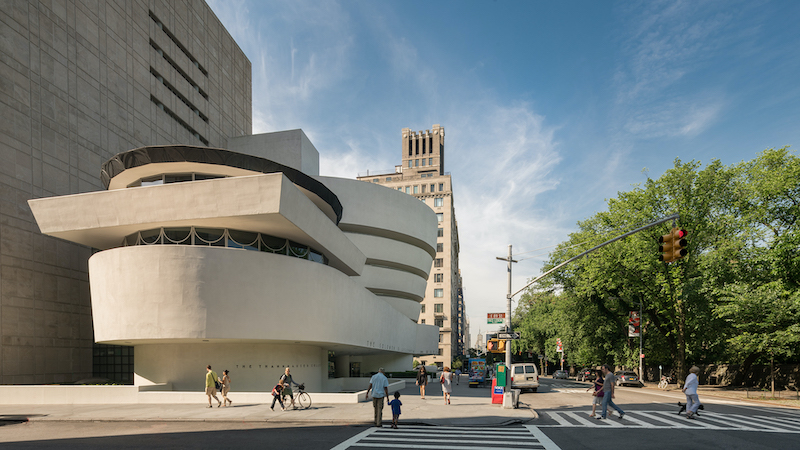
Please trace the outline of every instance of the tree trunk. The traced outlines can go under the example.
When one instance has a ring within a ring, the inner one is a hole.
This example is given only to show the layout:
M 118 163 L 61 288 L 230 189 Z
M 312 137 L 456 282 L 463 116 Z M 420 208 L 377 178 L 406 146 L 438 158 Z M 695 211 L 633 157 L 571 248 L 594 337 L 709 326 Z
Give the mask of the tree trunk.
M 686 360 L 686 319 L 685 302 L 679 298 L 676 303 L 678 315 L 677 351 L 677 367 L 678 377 L 677 381 L 681 387 L 687 375 Z
M 735 386 L 739 386 L 743 385 L 746 374 L 749 373 L 751 367 L 754 362 L 761 356 L 761 352 L 754 352 L 746 357 L 739 369 L 736 373 L 731 384 Z

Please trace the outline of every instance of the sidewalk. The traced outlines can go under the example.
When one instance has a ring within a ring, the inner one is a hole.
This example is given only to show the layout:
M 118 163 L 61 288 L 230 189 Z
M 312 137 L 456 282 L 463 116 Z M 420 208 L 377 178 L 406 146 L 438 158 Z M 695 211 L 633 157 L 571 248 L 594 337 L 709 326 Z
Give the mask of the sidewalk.
M 233 406 L 218 408 L 215 401 L 213 408 L 208 408 L 206 403 L 195 404 L 49 405 L 0 405 L 0 420 L 61 421 L 218 421 L 335 424 L 371 424 L 373 416 L 372 401 L 355 404 L 313 404 L 309 410 L 290 410 L 282 412 L 276 403 L 276 411 L 272 411 L 269 404 L 239 404 L 236 400 L 236 393 L 232 390 L 228 396 L 233 402 Z M 418 388 L 412 383 L 401 392 L 402 411 L 400 423 L 411 424 L 466 426 L 494 426 L 526 422 L 537 417 L 534 410 L 521 403 L 519 409 L 502 409 L 501 405 L 491 404 L 490 388 L 468 388 L 467 377 L 462 377 L 461 384 L 454 387 L 450 405 L 445 406 L 438 381 L 429 383 L 425 401 L 420 398 Z M 391 421 L 391 408 L 384 406 L 384 421 Z

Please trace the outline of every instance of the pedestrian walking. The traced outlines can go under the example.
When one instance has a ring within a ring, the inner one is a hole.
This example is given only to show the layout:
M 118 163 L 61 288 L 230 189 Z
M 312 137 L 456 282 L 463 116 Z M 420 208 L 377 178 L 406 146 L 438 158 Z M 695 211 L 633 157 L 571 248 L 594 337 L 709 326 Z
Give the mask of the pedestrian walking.
M 283 396 L 283 387 L 281 383 L 275 385 L 272 390 L 273 400 L 270 408 L 274 411 L 275 402 L 278 401 L 281 407 L 281 411 L 285 411 L 284 403 L 282 398 Z
M 293 381 L 292 375 L 290 373 L 290 368 L 286 366 L 284 374 L 280 377 L 279 382 L 283 388 L 283 392 L 282 396 L 284 397 L 288 395 L 290 397 L 292 409 L 296 408 L 292 390 L 291 385 L 299 386 L 299 384 Z
M 218 407 L 220 407 L 222 403 L 216 396 L 216 391 L 219 385 L 219 379 L 216 373 L 211 369 L 211 365 L 207 365 L 207 370 L 205 378 L 205 384 L 206 394 L 208 398 L 208 407 L 211 408 L 212 407 L 211 398 L 213 397 L 218 403 Z
M 401 413 L 401 408 L 400 408 L 402 404 L 399 399 L 400 395 L 399 391 L 394 391 L 394 399 L 387 403 L 392 407 L 392 428 L 397 429 L 398 420 Z
M 699 384 L 699 380 L 697 375 L 699 372 L 699 367 L 695 366 L 691 366 L 690 372 L 685 381 L 684 387 L 682 389 L 686 397 L 686 417 L 690 419 L 696 419 L 698 409 L 700 405 L 697 389 Z
M 460 378 L 462 374 L 462 372 L 460 368 L 459 368 L 455 370 L 455 376 L 456 384 L 459 385 L 460 383 Z
M 607 415 L 607 410 L 609 406 L 615 409 L 618 413 L 621 420 L 626 413 L 614 403 L 612 399 L 615 397 L 615 386 L 616 378 L 612 371 L 610 366 L 606 364 L 602 366 L 602 375 L 604 376 L 603 389 L 604 393 L 602 402 L 601 415 L 596 419 L 606 419 Z
M 369 386 L 366 395 L 366 399 L 369 399 L 371 390 L 373 394 L 374 422 L 376 427 L 382 427 L 382 415 L 384 398 L 389 403 L 388 384 L 388 380 L 384 373 L 384 368 L 379 368 L 379 372 L 371 377 Z
M 594 388 L 592 404 L 592 411 L 589 417 L 595 417 L 597 405 L 601 405 L 604 395 L 603 388 L 604 380 L 601 370 L 596 370 L 596 377 L 593 382 L 593 386 L 590 386 L 587 390 Z
M 449 367 L 445 367 L 440 377 L 440 381 L 442 388 L 443 395 L 445 404 L 450 405 L 450 398 L 452 391 L 452 381 L 453 373 L 451 372 Z
M 420 365 L 420 368 L 416 378 L 416 385 L 419 386 L 420 391 L 421 399 L 425 399 L 425 391 L 428 380 L 428 375 L 424 365 Z
M 224 406 L 232 405 L 232 400 L 228 399 L 227 395 L 230 389 L 231 379 L 229 375 L 229 370 L 223 370 L 223 376 L 221 380 L 222 387 L 221 392 L 223 398 L 223 402 Z

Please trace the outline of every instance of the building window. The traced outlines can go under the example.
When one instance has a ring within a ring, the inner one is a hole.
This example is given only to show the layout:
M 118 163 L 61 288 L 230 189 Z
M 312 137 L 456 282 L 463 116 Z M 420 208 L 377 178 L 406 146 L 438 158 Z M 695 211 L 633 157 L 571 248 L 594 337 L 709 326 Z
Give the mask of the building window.
M 402 192 L 403 188 L 402 187 L 398 187 L 397 190 Z
M 434 199 L 434 206 L 437 207 L 442 207 L 443 205 L 443 198 L 439 197 Z
M 430 192 L 434 192 L 435 190 L 435 184 L 430 184 Z
M 426 203 L 426 202 L 425 198 L 419 198 L 420 201 L 424 203 Z
M 443 335 L 441 332 L 439 335 L 439 343 L 442 343 L 443 341 Z
M 439 268 L 443 267 L 443 260 L 442 258 L 438 258 L 434 260 L 434 267 Z
M 439 288 L 440 289 L 434 289 L 434 297 L 437 298 L 442 298 L 443 296 L 443 289 Z M 436 308 L 437 312 L 443 312 L 439 310 L 437 310 L 441 308 L 437 307 Z M 439 305 L 441 304 L 436 304 Z
M 416 184 L 413 188 L 414 195 L 415 194 L 419 194 L 419 186 L 417 185 Z
M 385 181 L 389 182 L 393 180 L 392 179 L 391 177 L 386 177 Z
M 443 213 L 436 213 L 438 223 L 439 222 L 443 222 Z
M 437 243 L 437 252 L 443 252 L 443 243 Z
M 421 304 L 421 308 L 420 313 L 425 313 L 426 304 L 425 306 L 425 304 Z
M 435 326 L 442 327 L 444 326 L 444 319 L 435 319 Z M 440 350 L 441 352 L 441 349 Z
M 413 167 L 413 162 L 412 160 L 408 160 L 408 167 L 411 168 Z
M 443 313 L 443 303 L 437 303 L 434 306 L 436 314 L 437 313 Z M 437 289 L 441 294 L 442 289 Z M 442 297 L 442 295 L 438 295 L 437 297 Z
M 437 273 L 435 274 L 434 275 L 434 281 L 438 283 L 443 282 L 443 274 L 441 273 Z
M 421 324 L 426 324 L 426 320 L 425 319 L 421 319 Z
M 406 194 L 410 194 L 411 193 L 411 189 L 408 185 L 406 188 L 405 186 L 405 192 Z
M 444 349 L 440 348 L 438 350 L 438 355 L 441 356 L 443 355 L 443 350 Z
M 438 228 L 437 232 L 437 236 L 439 237 L 443 237 L 443 228 Z
M 443 191 L 444 189 L 444 185 L 445 184 L 441 183 L 439 185 L 439 191 Z
M 422 185 L 421 188 L 421 192 L 424 193 L 426 192 L 426 187 L 427 187 L 426 185 Z
M 425 167 L 426 165 L 426 160 L 424 157 L 422 160 L 422 166 Z
M 429 158 L 429 165 L 432 166 L 433 166 L 433 158 Z
M 418 167 L 419 165 L 419 159 L 415 159 L 414 163 L 415 167 Z

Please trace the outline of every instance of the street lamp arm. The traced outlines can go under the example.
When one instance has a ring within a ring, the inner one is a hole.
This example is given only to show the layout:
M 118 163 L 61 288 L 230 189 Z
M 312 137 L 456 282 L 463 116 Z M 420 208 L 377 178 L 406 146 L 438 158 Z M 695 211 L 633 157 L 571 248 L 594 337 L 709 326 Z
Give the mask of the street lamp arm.
M 636 233 L 668 221 L 679 219 L 680 215 L 676 213 L 665 217 L 641 227 L 606 241 L 596 246 L 577 255 L 558 265 L 541 275 L 537 277 L 522 288 L 512 294 L 508 294 L 508 299 L 511 299 L 538 281 L 560 268 L 582 257 L 591 252 Z

